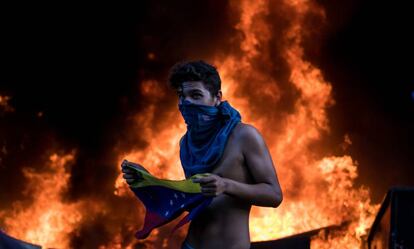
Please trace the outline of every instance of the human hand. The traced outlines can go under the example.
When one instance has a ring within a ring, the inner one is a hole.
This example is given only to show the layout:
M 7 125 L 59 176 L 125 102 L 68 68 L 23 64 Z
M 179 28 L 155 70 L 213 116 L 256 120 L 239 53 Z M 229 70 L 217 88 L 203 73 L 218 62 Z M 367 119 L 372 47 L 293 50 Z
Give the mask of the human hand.
M 127 161 L 128 160 L 123 160 L 123 162 L 121 164 L 122 171 L 123 173 L 123 177 L 129 185 L 137 181 L 143 180 L 142 174 L 139 172 L 128 167 L 129 166 L 133 165 L 134 166 L 144 170 L 144 171 L 148 172 L 142 165 Z
M 225 192 L 227 187 L 227 183 L 226 178 L 224 178 L 218 175 L 213 174 L 209 174 L 211 175 L 204 177 L 191 180 L 195 183 L 200 183 L 202 193 L 206 196 L 217 196 Z

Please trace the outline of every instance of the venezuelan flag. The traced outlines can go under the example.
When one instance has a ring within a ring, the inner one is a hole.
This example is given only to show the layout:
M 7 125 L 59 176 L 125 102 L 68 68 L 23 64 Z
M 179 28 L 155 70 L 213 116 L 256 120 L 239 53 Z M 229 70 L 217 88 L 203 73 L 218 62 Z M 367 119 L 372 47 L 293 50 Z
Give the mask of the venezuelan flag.
M 192 179 L 206 176 L 210 173 L 197 174 L 185 180 L 174 180 L 158 179 L 147 172 L 133 165 L 128 165 L 128 167 L 138 172 L 142 175 L 142 179 L 130 185 L 131 189 L 134 193 L 142 202 L 146 209 L 146 213 L 143 228 L 135 234 L 136 238 L 141 239 L 145 239 L 151 232 L 154 229 L 170 222 L 179 216 L 185 211 L 189 212 L 185 217 L 181 219 L 171 232 L 170 235 L 180 227 L 186 224 L 194 218 L 206 207 L 211 203 L 213 197 L 207 197 L 202 194 L 200 184 L 192 182 Z

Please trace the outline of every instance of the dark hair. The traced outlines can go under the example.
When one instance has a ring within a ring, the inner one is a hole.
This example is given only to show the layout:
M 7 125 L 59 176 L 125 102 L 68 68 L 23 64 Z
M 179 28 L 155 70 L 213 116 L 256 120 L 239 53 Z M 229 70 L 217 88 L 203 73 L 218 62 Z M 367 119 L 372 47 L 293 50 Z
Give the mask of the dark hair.
M 180 86 L 182 82 L 189 81 L 202 81 L 207 89 L 208 89 L 212 96 L 215 96 L 221 88 L 221 80 L 219 75 L 215 67 L 201 60 L 196 61 L 190 61 L 180 62 L 176 64 L 171 68 L 169 76 L 169 86 L 176 90 Z

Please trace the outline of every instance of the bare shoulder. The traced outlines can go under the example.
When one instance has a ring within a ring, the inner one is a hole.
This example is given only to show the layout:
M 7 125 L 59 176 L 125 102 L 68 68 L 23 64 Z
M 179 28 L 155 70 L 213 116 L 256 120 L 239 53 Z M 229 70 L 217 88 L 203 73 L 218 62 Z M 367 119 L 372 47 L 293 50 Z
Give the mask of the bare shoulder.
M 240 122 L 235 128 L 235 130 L 236 136 L 239 142 L 240 142 L 245 146 L 257 146 L 258 144 L 263 145 L 264 145 L 264 141 L 262 136 L 258 129 L 252 125 L 251 124 L 243 123 Z
M 235 128 L 235 133 L 236 133 L 238 138 L 248 139 L 255 136 L 261 136 L 261 135 L 257 128 L 250 124 L 240 122 Z

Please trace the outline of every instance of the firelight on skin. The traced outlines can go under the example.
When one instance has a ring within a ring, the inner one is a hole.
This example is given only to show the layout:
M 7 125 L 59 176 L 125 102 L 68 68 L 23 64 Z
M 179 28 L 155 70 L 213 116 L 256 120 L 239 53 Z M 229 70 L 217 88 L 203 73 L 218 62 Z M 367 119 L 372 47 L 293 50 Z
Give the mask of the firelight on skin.
M 221 157 L 208 172 L 210 175 L 192 181 L 200 184 L 202 192 L 205 196 L 214 197 L 211 203 L 197 216 L 191 221 L 187 235 L 183 244 L 183 248 L 208 249 L 213 248 L 246 249 L 250 248 L 249 217 L 252 205 L 277 208 L 281 203 L 283 198 L 276 172 L 269 150 L 262 136 L 254 126 L 238 121 L 234 126 L 226 138 Z M 183 67 L 189 66 L 191 70 L 175 71 L 180 83 L 174 87 L 178 98 L 179 106 L 187 101 L 193 104 L 211 107 L 216 107 L 220 110 L 223 104 L 218 73 L 214 70 L 217 75 L 216 79 L 211 77 L 212 72 L 204 72 L 205 68 L 211 66 L 198 62 L 190 62 Z M 128 183 L 133 182 L 137 177 L 127 170 L 123 170 L 124 176 Z M 186 81 L 179 77 L 184 77 L 196 71 L 195 75 L 190 75 Z M 180 151 L 184 150 L 181 143 L 188 131 L 180 140 Z M 193 80 L 200 75 L 207 79 Z M 230 110 L 238 113 L 232 106 Z M 218 81 L 218 85 L 214 85 L 214 81 Z M 183 165 L 183 158 L 180 159 Z M 211 139 L 208 135 L 206 139 Z

